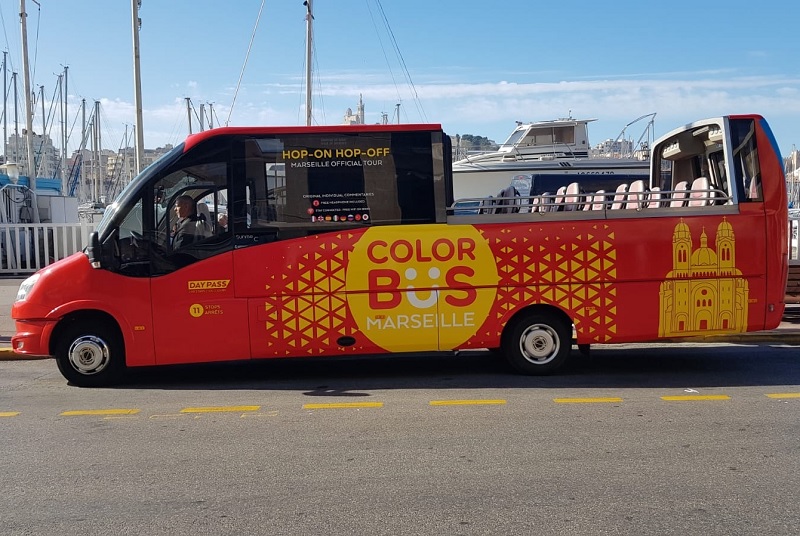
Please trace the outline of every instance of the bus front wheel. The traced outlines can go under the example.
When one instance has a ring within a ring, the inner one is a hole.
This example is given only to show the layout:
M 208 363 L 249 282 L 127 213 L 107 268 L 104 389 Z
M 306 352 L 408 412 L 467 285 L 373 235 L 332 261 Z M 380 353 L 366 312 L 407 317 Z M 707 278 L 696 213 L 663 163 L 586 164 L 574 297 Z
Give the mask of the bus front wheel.
M 503 348 L 506 358 L 512 367 L 518 372 L 529 375 L 539 375 L 550 374 L 562 366 L 567 359 L 571 350 L 571 326 L 555 314 L 543 312 L 531 312 L 513 320 L 504 333 Z
M 82 323 L 69 326 L 61 333 L 56 346 L 55 355 L 60 372 L 70 383 L 80 387 L 94 387 L 110 385 L 120 380 L 125 368 L 124 344 L 118 331 L 103 323 L 98 323 L 90 327 Z

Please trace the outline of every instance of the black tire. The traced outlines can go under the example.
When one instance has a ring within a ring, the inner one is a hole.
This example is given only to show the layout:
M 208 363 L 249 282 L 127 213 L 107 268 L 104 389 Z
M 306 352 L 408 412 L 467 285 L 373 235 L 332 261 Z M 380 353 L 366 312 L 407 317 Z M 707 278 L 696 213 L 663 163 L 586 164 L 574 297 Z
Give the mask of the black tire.
M 555 314 L 543 312 L 532 312 L 520 316 L 507 325 L 503 335 L 502 345 L 507 361 L 518 372 L 528 375 L 543 375 L 552 373 L 563 365 L 569 356 L 571 349 L 571 325 Z
M 494 358 L 500 358 L 505 359 L 505 353 L 501 347 L 497 347 L 495 348 L 488 348 L 487 350 L 493 359 Z
M 68 326 L 59 336 L 55 349 L 55 355 L 59 370 L 71 384 L 81 387 L 95 387 L 111 385 L 119 381 L 125 370 L 125 359 L 124 344 L 118 330 L 109 327 L 107 323 L 83 322 Z

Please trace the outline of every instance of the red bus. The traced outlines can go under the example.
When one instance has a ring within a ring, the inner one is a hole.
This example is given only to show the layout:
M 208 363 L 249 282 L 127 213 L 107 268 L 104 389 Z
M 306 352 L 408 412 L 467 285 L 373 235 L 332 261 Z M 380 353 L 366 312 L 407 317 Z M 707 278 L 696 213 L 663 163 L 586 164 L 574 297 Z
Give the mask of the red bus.
M 781 321 L 788 268 L 787 197 L 780 153 L 766 121 L 756 114 L 707 119 L 677 129 L 660 138 L 653 148 L 650 181 L 634 181 L 611 192 L 584 192 L 572 184 L 556 196 L 520 196 L 511 187 L 483 202 L 481 210 L 456 211 L 452 191 L 450 141 L 439 125 L 393 125 L 216 129 L 193 135 L 135 178 L 107 209 L 86 250 L 47 267 L 23 282 L 12 310 L 17 331 L 11 342 L 17 353 L 54 356 L 63 375 L 75 386 L 112 384 L 130 367 L 248 359 L 490 349 L 503 353 L 515 370 L 528 374 L 552 373 L 566 361 L 573 345 L 651 341 L 775 328 Z

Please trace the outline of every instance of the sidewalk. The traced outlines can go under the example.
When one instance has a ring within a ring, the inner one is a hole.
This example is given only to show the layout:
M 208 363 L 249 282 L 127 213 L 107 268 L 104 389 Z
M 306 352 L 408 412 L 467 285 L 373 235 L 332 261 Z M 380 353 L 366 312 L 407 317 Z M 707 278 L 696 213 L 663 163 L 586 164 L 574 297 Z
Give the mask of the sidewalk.
M 772 330 L 737 334 L 715 335 L 685 339 L 680 340 L 684 342 L 703 342 L 714 343 L 718 342 L 741 343 L 779 343 L 791 345 L 800 345 L 800 296 L 786 296 L 787 303 L 782 322 L 778 328 Z M 11 307 L 16 297 L 17 290 L 23 279 L 0 279 L 0 361 L 41 359 L 41 357 L 23 356 L 14 353 L 11 347 L 11 338 L 15 331 L 15 325 L 10 316 Z

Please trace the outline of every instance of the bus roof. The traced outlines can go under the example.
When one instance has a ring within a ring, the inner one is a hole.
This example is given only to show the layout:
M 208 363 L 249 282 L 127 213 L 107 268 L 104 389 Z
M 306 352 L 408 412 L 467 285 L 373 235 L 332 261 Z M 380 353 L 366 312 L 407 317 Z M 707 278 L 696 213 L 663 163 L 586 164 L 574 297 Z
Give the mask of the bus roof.
M 372 124 L 370 125 L 338 125 L 316 126 L 278 126 L 246 127 L 220 127 L 189 135 L 186 140 L 184 148 L 184 153 L 197 144 L 207 139 L 219 136 L 234 135 L 296 134 L 322 134 L 326 133 L 337 134 L 383 132 L 432 131 L 442 131 L 441 124 Z

